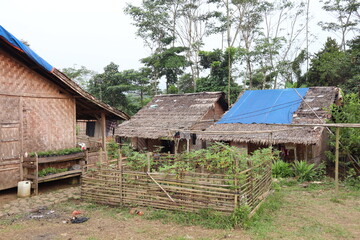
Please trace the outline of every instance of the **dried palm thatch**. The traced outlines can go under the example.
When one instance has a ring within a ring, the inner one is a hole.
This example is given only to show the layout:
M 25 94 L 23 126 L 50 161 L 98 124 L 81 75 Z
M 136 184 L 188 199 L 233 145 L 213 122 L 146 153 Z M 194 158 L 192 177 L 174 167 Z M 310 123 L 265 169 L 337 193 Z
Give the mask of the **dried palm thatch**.
M 261 144 L 278 144 L 283 143 L 306 144 L 306 145 L 317 144 L 320 140 L 324 130 L 324 127 L 296 127 L 265 124 L 250 124 L 232 123 L 230 124 L 215 124 L 210 127 L 203 133 L 198 134 L 198 139 L 214 141 L 227 141 L 252 143 Z M 292 124 L 305 124 L 324 123 L 331 117 L 326 108 L 338 101 L 340 97 L 338 88 L 332 87 L 310 87 L 300 106 L 293 116 Z
M 210 109 L 214 109 L 217 102 L 223 108 L 222 112 L 227 109 L 227 103 L 225 102 L 224 93 L 220 92 L 203 92 L 201 93 L 178 94 L 160 95 L 156 96 L 134 116 L 130 120 L 120 124 L 116 131 L 116 135 L 124 137 L 134 137 L 154 139 L 163 138 L 170 138 L 174 136 L 171 130 L 175 129 L 182 130 L 190 130 L 206 116 Z M 216 115 L 215 110 L 213 115 Z

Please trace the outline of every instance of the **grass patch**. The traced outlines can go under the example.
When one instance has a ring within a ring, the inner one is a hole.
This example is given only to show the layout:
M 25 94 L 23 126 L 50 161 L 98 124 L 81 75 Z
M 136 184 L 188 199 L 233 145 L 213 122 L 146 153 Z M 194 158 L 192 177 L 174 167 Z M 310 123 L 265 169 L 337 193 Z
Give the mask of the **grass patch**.
M 275 228 L 273 221 L 276 214 L 283 204 L 284 196 L 284 192 L 280 190 L 281 191 L 276 191 L 268 197 L 264 203 L 260 207 L 255 214 L 250 220 L 247 225 L 248 231 L 259 238 L 264 239 L 268 239 L 268 233 L 274 230 Z
M 246 207 L 237 209 L 234 213 L 230 215 L 219 212 L 209 209 L 202 209 L 197 212 L 182 212 L 178 211 L 158 210 L 148 210 L 148 214 L 145 215 L 145 218 L 151 220 L 159 220 L 163 223 L 175 222 L 175 223 L 187 226 L 194 225 L 198 225 L 206 228 L 215 229 L 232 229 L 237 226 L 247 224 L 247 216 L 250 210 Z

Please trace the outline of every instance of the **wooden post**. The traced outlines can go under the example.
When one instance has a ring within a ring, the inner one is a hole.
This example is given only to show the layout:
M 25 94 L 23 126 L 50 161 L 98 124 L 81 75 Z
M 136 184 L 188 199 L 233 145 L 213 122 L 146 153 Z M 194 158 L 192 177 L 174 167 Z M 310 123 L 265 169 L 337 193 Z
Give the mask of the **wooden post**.
M 253 201 L 253 163 L 252 161 L 248 161 L 247 163 L 248 167 L 251 170 L 248 173 L 247 179 L 249 184 L 249 195 L 247 199 L 248 200 L 248 204 L 251 208 L 252 207 Z
M 34 191 L 35 195 L 38 195 L 38 178 L 39 164 L 38 155 L 39 154 L 35 153 L 35 168 L 36 166 L 34 173 Z
M 148 152 L 147 155 L 147 172 L 150 173 L 151 167 L 151 163 L 150 160 L 151 162 L 151 157 L 152 153 Z
M 100 169 L 102 169 L 103 159 L 103 150 L 104 149 L 100 148 L 99 157 Z
M 339 189 L 339 181 L 338 177 L 339 173 L 339 143 L 340 133 L 340 129 L 338 126 L 336 129 L 336 144 L 335 161 L 335 192 L 337 196 Z
M 101 122 L 102 138 L 102 143 L 103 149 L 105 153 L 105 161 L 107 161 L 107 154 L 106 137 L 106 117 L 104 112 L 102 112 L 101 115 Z
M 232 158 L 236 158 L 234 159 L 235 161 L 235 168 L 236 166 L 235 173 L 235 178 L 234 180 L 235 190 L 234 207 L 234 211 L 238 206 L 238 199 L 239 195 L 238 182 L 238 174 L 239 162 L 237 157 L 234 157 L 232 154 Z
M 187 141 L 187 153 L 189 153 L 190 149 L 190 139 L 186 139 Z
M 122 167 L 122 156 L 121 151 L 122 150 L 118 149 L 118 169 L 120 170 Z

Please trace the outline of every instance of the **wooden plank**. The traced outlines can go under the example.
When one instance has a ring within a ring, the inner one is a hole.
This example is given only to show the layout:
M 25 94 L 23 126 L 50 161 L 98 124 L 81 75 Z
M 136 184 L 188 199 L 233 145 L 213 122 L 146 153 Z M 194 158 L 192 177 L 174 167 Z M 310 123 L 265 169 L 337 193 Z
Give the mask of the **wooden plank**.
M 81 159 L 85 157 L 85 154 L 83 152 L 79 152 L 79 153 L 72 154 L 59 156 L 45 157 L 39 157 L 39 164 L 47 163 L 60 162 L 75 160 Z

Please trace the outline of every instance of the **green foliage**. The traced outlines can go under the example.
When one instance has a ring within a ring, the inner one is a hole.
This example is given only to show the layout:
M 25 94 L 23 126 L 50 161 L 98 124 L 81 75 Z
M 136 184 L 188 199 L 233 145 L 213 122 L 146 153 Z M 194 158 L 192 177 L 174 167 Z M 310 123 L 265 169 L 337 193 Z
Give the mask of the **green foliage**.
M 360 123 L 360 98 L 355 94 L 346 94 L 343 99 L 343 106 L 332 105 L 329 110 L 332 115 L 332 122 L 337 123 Z M 356 161 L 360 162 L 360 128 L 341 128 L 340 133 L 341 137 L 340 154 L 346 156 L 350 154 L 354 157 Z M 330 144 L 334 149 L 335 143 L 335 136 L 330 134 Z M 330 152 L 328 152 L 328 156 L 332 160 L 334 160 L 334 155 Z M 335 129 L 332 129 L 334 133 Z
M 88 87 L 89 92 L 102 101 L 112 106 L 122 110 L 130 114 L 131 115 L 137 112 L 141 107 L 145 105 L 144 98 L 150 91 L 150 82 L 149 78 L 150 70 L 146 68 L 138 70 L 133 70 L 133 69 L 121 71 L 118 70 L 119 66 L 113 63 L 111 63 L 105 67 L 103 73 L 97 74 L 90 79 Z
M 97 73 L 93 71 L 88 69 L 84 66 L 81 66 L 79 69 L 76 65 L 73 67 L 63 68 L 61 71 L 72 80 L 79 84 L 84 90 L 87 90 L 88 88 L 89 80 Z
M 82 152 L 81 148 L 77 147 L 75 148 L 71 148 L 58 150 L 54 150 L 39 152 L 37 152 L 38 157 L 44 157 L 59 156 L 72 154 Z M 30 157 L 35 157 L 35 152 L 29 154 Z
M 189 64 L 185 56 L 181 54 L 188 49 L 184 47 L 171 47 L 169 48 L 163 48 L 161 52 L 155 53 L 148 57 L 141 60 L 147 67 L 151 69 L 151 73 L 153 77 L 158 79 L 165 76 L 166 80 L 166 90 L 169 91 L 169 87 L 176 84 L 178 80 L 178 76 L 182 74 L 184 70 Z
M 211 91 L 221 91 L 228 93 L 228 82 L 230 76 L 230 91 L 231 103 L 235 102 L 239 94 L 240 90 L 239 85 L 235 83 L 231 72 L 229 77 L 229 69 L 238 59 L 237 49 L 232 47 L 226 49 L 224 53 L 220 48 L 212 51 L 199 51 L 200 65 L 205 69 L 210 69 L 210 73 L 208 77 L 198 79 L 196 85 L 197 85 L 196 92 Z
M 350 168 L 347 173 L 347 175 L 344 182 L 346 186 L 359 190 L 360 190 L 360 175 L 352 168 Z
M 60 173 L 64 172 L 68 170 L 67 168 L 61 168 L 47 167 L 49 168 L 45 168 L 39 171 L 38 174 L 39 177 L 42 177 L 53 174 Z
M 128 158 L 126 160 L 127 167 L 134 171 L 140 171 L 144 170 L 148 163 L 147 156 L 147 154 L 145 153 L 138 152 L 133 150 L 131 146 L 127 145 L 123 145 L 121 148 L 121 153 Z M 152 165 L 152 160 L 151 163 Z
M 309 86 L 340 86 L 345 93 L 358 93 L 358 85 L 360 77 L 360 57 L 360 37 L 356 37 L 348 43 L 349 47 L 347 51 L 342 50 L 334 39 L 328 38 L 322 50 L 321 50 L 311 59 L 310 68 L 306 75 L 299 80 L 298 84 L 305 84 Z
M 119 147 L 118 143 L 117 143 L 113 140 L 111 140 L 111 141 L 107 143 L 107 150 L 108 158 L 111 159 L 117 159 L 118 157 L 118 151 Z
M 285 162 L 281 160 L 276 160 L 278 161 L 274 161 L 272 165 L 272 173 L 273 177 L 278 178 L 284 178 L 293 176 L 293 171 L 292 166 L 288 163 Z
M 306 181 L 310 181 L 314 179 L 316 175 L 315 164 L 310 164 L 305 161 L 295 161 L 292 166 L 293 166 L 295 178 L 296 176 L 300 182 Z

